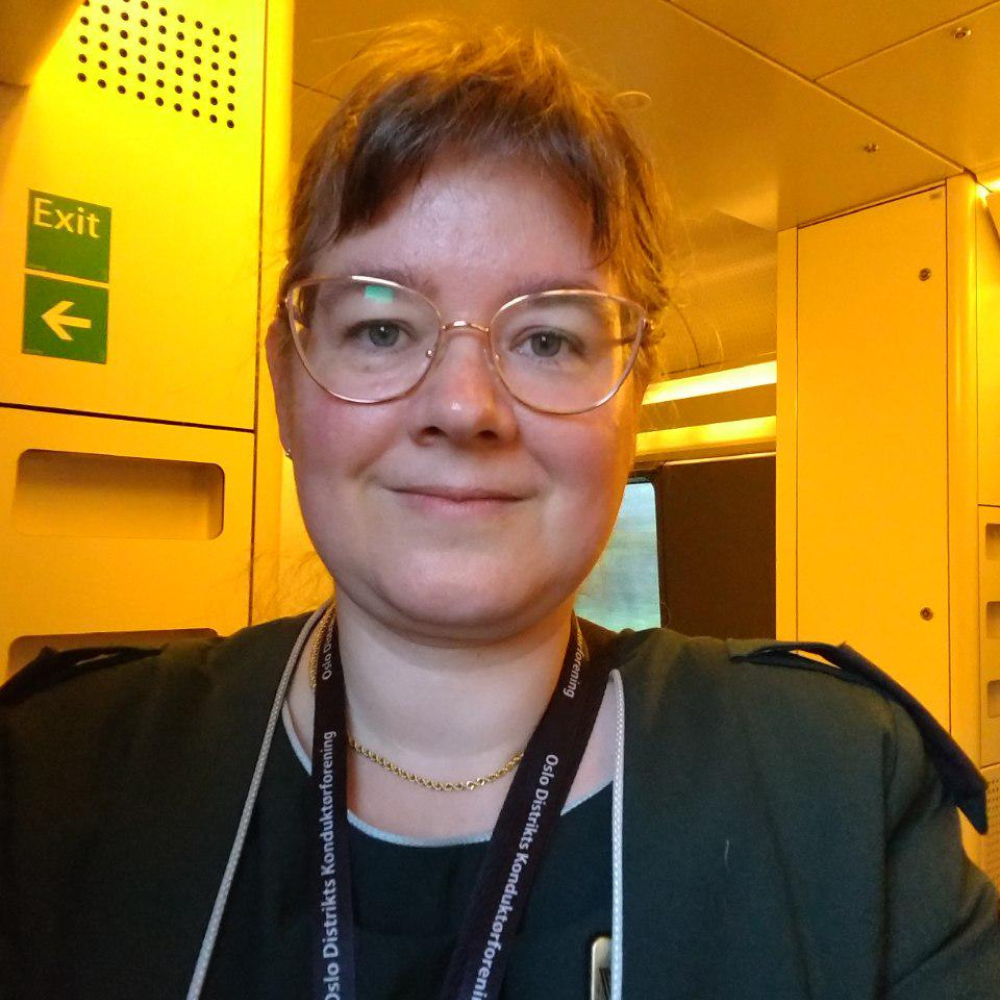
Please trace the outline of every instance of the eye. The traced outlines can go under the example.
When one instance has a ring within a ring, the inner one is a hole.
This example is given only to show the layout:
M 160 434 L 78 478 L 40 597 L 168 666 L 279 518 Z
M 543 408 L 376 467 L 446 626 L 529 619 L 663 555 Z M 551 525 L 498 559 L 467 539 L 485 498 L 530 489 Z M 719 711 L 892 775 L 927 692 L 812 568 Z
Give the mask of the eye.
M 353 339 L 360 339 L 377 348 L 391 348 L 398 345 L 403 335 L 403 330 L 399 324 L 388 321 L 376 321 L 357 325 L 352 331 Z
M 554 330 L 543 330 L 532 333 L 526 338 L 526 342 L 530 347 L 531 352 L 534 356 L 542 358 L 553 358 L 563 349 L 567 342 L 567 338 L 562 334 Z

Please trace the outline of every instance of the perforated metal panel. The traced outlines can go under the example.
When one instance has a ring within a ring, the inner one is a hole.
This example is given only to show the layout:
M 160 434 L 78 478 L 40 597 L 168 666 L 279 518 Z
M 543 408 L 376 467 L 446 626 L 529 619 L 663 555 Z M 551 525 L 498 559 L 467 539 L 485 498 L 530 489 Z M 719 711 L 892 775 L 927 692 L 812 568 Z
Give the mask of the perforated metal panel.
M 983 840 L 982 867 L 1000 890 L 1000 766 L 986 768 L 983 773 L 988 782 L 987 801 L 987 809 L 989 824 L 989 831 Z
M 148 0 L 115 0 L 102 4 L 85 0 L 78 14 L 78 81 L 176 113 L 187 114 L 208 124 L 234 128 L 238 121 L 238 87 L 240 79 L 240 36 L 229 26 L 191 15 L 178 5 L 164 6 Z
M 36 76 L 7 115 L 0 111 L 0 212 L 5 234 L 0 243 L 0 300 L 10 306 L 0 316 L 0 403 L 249 430 L 254 424 L 257 355 L 264 57 L 266 0 L 91 0 L 78 8 Z M 50 281 L 49 274 L 99 281 L 107 285 L 106 350 L 84 365 L 57 351 L 38 350 L 37 334 L 22 351 L 22 322 L 40 324 L 40 310 L 25 288 Z M 30 190 L 77 205 L 97 205 L 110 214 L 107 274 L 100 278 L 63 269 L 67 260 L 28 260 L 29 237 L 38 227 L 30 210 Z

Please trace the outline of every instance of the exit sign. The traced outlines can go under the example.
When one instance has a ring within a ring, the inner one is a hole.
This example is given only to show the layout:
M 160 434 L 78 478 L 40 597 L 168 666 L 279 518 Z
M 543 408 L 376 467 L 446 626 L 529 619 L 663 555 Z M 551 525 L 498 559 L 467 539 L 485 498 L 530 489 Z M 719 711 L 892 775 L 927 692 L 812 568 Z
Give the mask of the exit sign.
M 105 283 L 109 280 L 111 208 L 40 191 L 29 191 L 27 253 L 26 268 Z
M 22 353 L 102 364 L 107 363 L 107 345 L 111 211 L 109 207 L 31 189 L 28 202 L 27 243 Z

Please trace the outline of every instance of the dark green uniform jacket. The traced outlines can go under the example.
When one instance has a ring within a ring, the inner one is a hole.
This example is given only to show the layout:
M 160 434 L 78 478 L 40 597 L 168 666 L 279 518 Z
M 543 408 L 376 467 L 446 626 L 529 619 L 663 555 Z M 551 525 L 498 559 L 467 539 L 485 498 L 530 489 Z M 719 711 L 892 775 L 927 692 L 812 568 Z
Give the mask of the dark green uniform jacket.
M 622 981 L 627 1000 L 868 1000 L 999 1000 L 1000 933 L 995 890 L 962 853 L 945 760 L 930 757 L 909 713 L 892 698 L 835 670 L 785 655 L 766 663 L 744 661 L 751 644 L 692 639 L 660 630 L 620 635 L 610 647 L 623 681 L 625 714 Z M 154 1000 L 184 997 L 234 835 L 281 672 L 305 618 L 250 628 L 222 641 L 174 644 L 158 654 L 118 653 L 90 659 L 60 654 L 38 660 L 0 691 L 0 995 L 7 1000 Z M 238 871 L 231 906 L 246 909 L 267 890 L 280 903 L 274 923 L 300 916 L 302 934 L 271 935 L 251 921 L 223 930 L 203 996 L 305 997 L 309 960 L 304 887 L 270 886 L 285 859 L 307 853 L 292 834 L 279 850 L 256 850 Z M 544 985 L 549 964 L 536 956 L 537 974 L 512 962 L 505 995 L 524 1000 L 561 995 Z M 231 950 L 243 946 L 262 971 L 236 991 L 222 981 Z M 254 823 L 271 823 L 264 791 Z M 580 807 L 565 815 L 560 827 L 586 821 Z M 572 874 L 574 857 L 543 865 Z M 272 779 L 287 786 L 299 780 L 289 769 Z M 612 856 L 602 843 L 586 863 Z M 531 906 L 522 934 L 530 935 Z

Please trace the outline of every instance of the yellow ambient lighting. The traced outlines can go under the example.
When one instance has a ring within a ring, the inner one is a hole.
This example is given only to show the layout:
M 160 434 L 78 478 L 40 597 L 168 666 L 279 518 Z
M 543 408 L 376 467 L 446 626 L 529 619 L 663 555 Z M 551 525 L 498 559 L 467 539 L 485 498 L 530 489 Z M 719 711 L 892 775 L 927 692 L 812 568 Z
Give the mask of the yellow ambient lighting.
M 662 465 L 670 467 L 692 465 L 701 465 L 724 462 L 731 462 L 750 459 L 774 458 L 776 453 L 773 449 L 768 451 L 751 452 L 727 455 L 666 460 Z
M 776 360 L 738 368 L 653 383 L 646 390 L 643 401 L 643 406 L 670 401 L 719 394 L 749 388 L 777 384 L 777 365 Z
M 688 427 L 664 429 L 640 433 L 637 437 L 637 459 L 668 458 L 672 455 L 679 457 L 706 457 L 713 454 L 724 454 L 731 455 L 769 450 L 776 445 L 776 417 L 760 417 Z
M 999 236 L 1000 234 L 1000 190 L 995 190 L 989 192 L 985 199 L 985 204 Z

